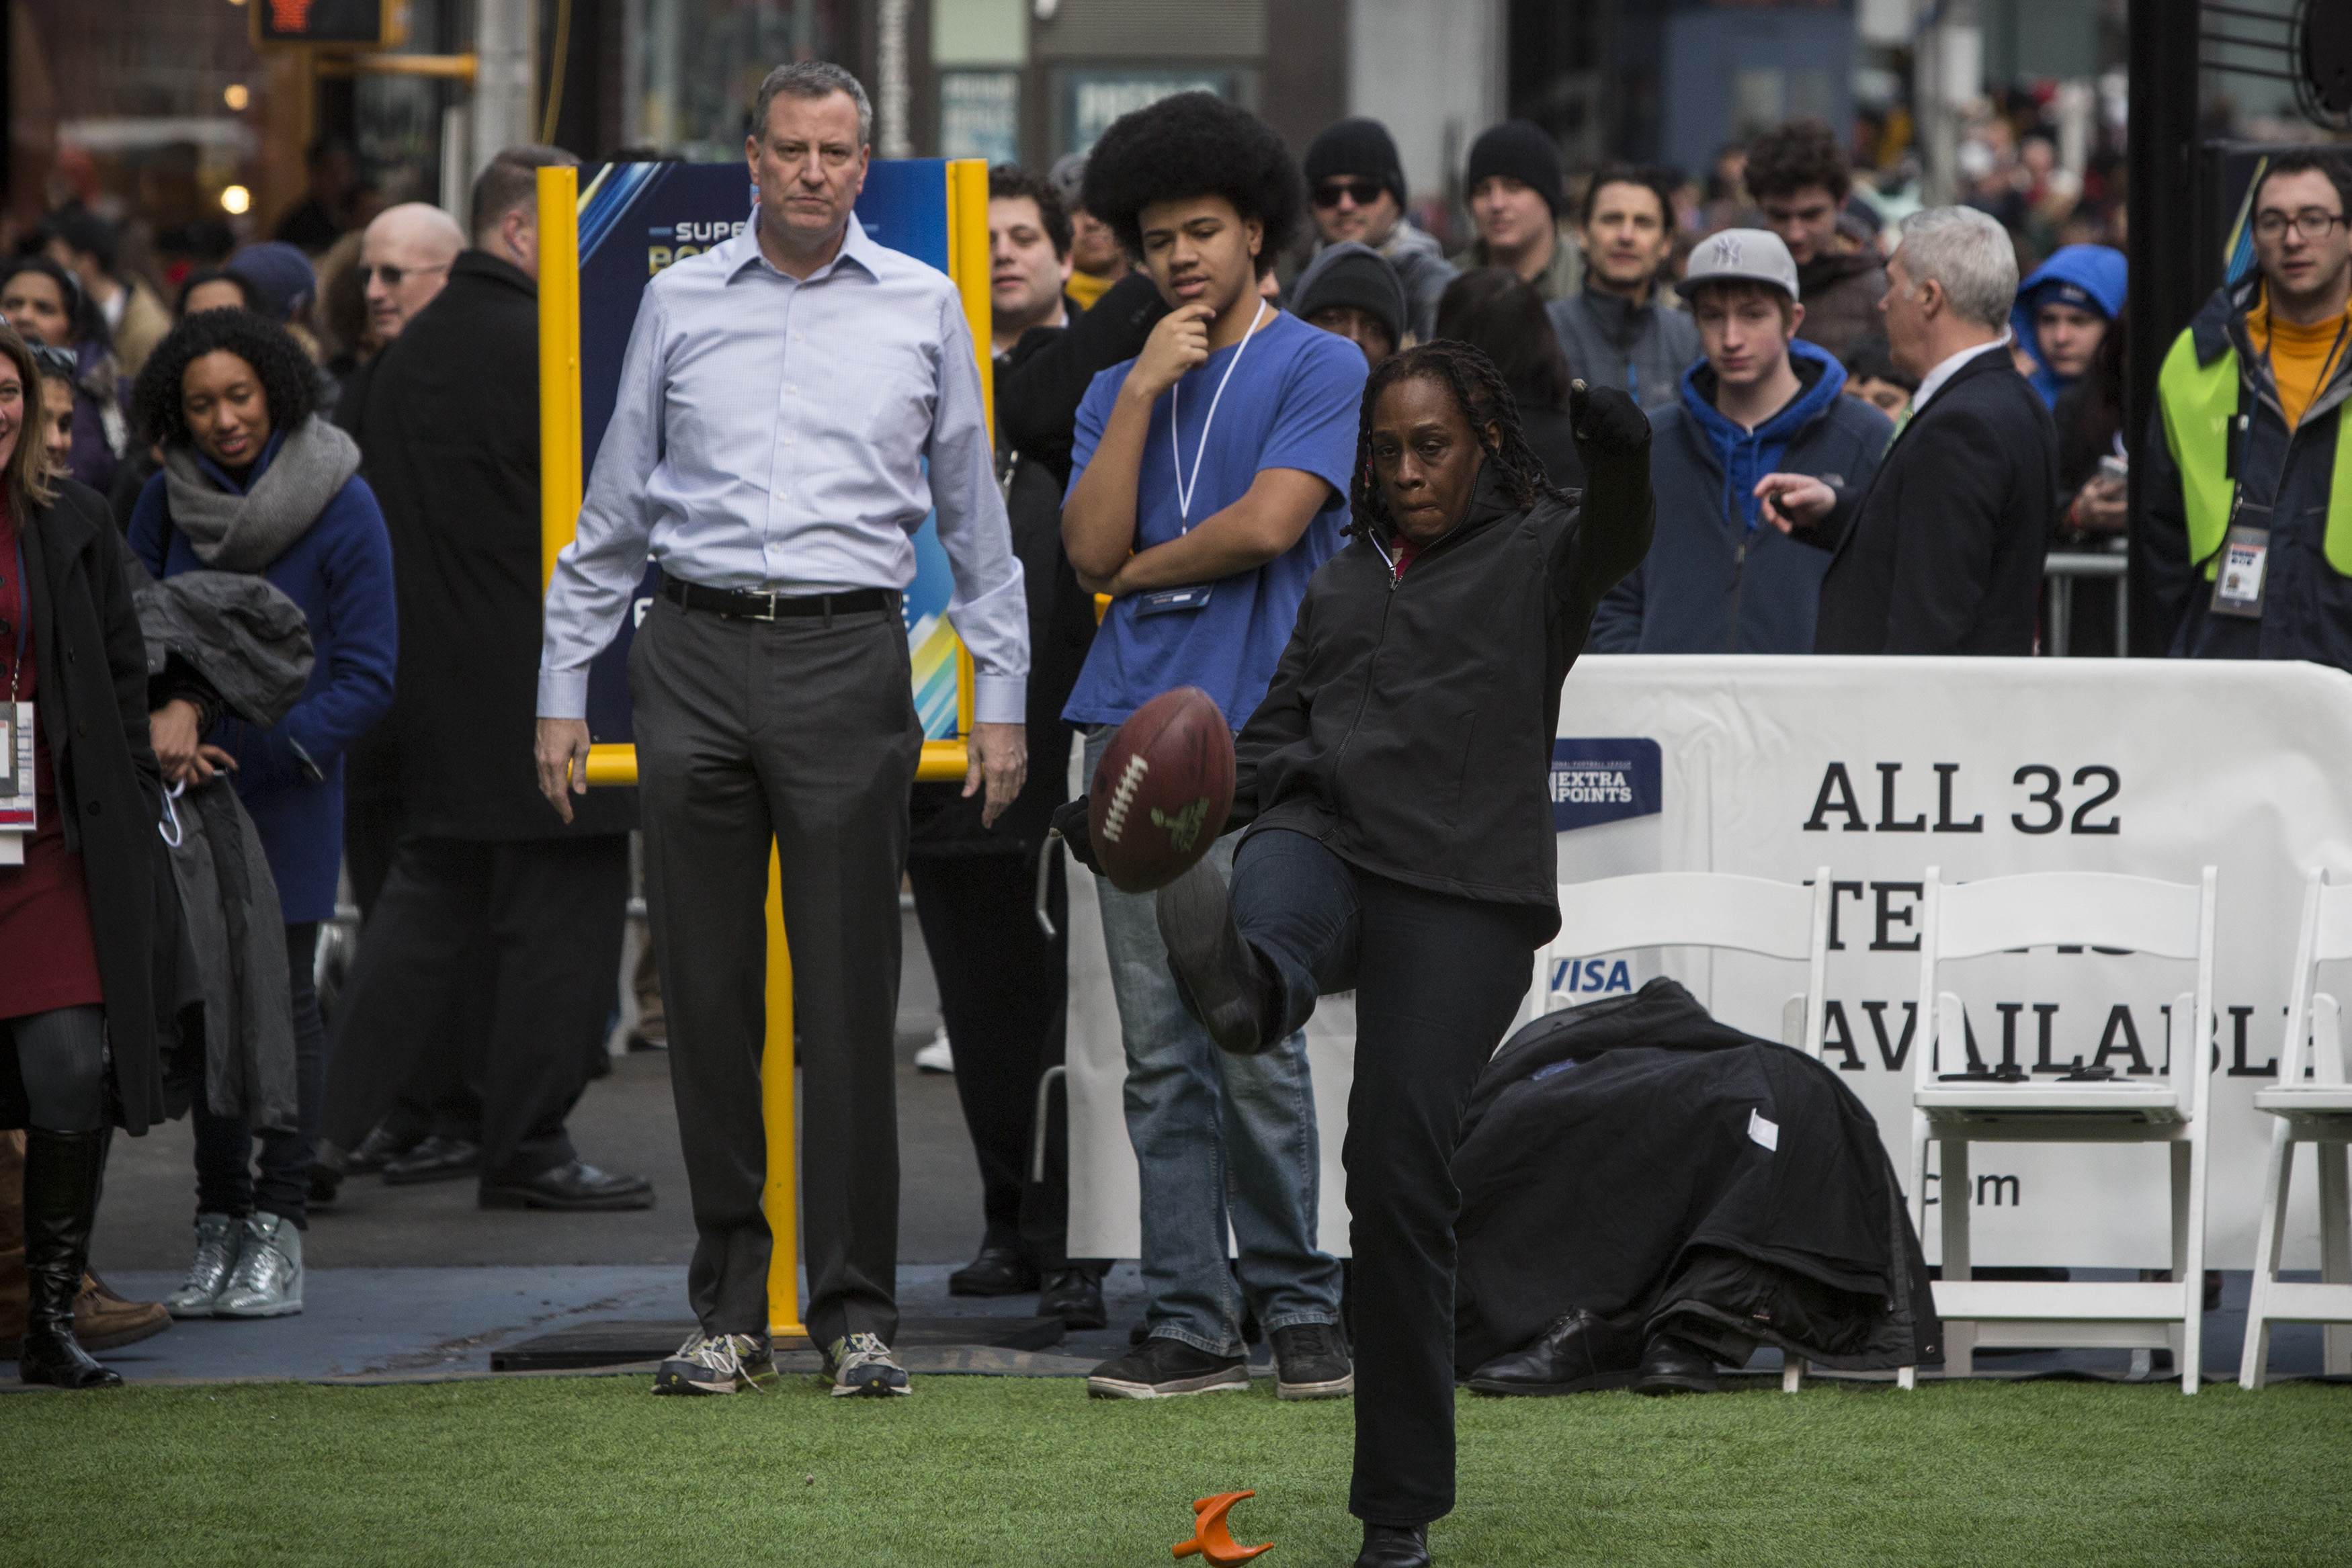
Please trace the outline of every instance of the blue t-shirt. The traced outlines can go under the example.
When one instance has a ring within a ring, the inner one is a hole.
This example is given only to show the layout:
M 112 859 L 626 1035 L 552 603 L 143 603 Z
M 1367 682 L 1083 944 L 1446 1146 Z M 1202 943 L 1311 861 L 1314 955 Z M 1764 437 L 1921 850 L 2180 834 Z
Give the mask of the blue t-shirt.
M 1177 437 L 1191 493 L 1190 518 L 1195 525 L 1240 499 L 1263 469 L 1296 468 L 1326 480 L 1333 494 L 1293 548 L 1271 562 L 1214 583 L 1207 604 L 1195 610 L 1143 615 L 1140 594 L 1115 599 L 1095 640 L 1063 716 L 1080 726 L 1122 722 L 1150 698 L 1180 685 L 1197 685 L 1215 699 L 1237 732 L 1264 698 L 1313 571 L 1340 547 L 1368 366 L 1355 344 L 1283 312 L 1255 334 L 1218 404 L 1205 453 L 1199 444 L 1218 384 L 1242 343 L 1219 350 L 1181 381 L 1173 395 L 1182 418 Z M 1171 396 L 1162 396 L 1153 409 L 1139 474 L 1136 551 L 1179 538 L 1187 529 L 1177 501 L 1176 455 L 1171 444 Z M 1072 487 L 1090 461 L 1133 360 L 1113 366 L 1095 376 L 1076 414 Z

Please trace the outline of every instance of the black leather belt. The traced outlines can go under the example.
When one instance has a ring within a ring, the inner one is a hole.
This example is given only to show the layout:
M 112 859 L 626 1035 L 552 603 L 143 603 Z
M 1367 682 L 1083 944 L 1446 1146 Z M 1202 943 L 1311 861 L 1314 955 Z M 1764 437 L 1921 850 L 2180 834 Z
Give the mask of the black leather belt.
M 896 591 L 875 589 L 824 594 L 793 595 L 714 589 L 665 576 L 661 588 L 662 596 L 683 608 L 734 618 L 766 622 L 787 618 L 818 617 L 898 610 L 901 595 Z

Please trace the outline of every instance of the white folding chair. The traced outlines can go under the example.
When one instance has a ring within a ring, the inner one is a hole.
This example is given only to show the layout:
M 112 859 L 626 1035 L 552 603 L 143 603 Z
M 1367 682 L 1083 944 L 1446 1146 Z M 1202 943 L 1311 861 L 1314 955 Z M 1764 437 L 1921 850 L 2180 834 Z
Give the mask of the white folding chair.
M 1561 929 L 1538 955 L 1527 1017 L 1548 1012 L 1565 963 L 1576 958 L 1649 947 L 1694 946 L 1738 950 L 1807 964 L 1806 988 L 1783 1004 L 1782 1041 L 1819 1059 L 1823 1030 L 1825 964 L 1832 892 L 1829 868 L 1823 865 L 1808 886 L 1727 873 L 1678 873 L 1639 874 L 1559 886 Z M 1805 1368 L 1801 1359 L 1790 1355 L 1784 1363 L 1783 1391 L 1796 1392 Z
M 2352 1143 L 2352 1085 L 2347 1085 L 2338 1002 L 2332 995 L 2315 992 L 2317 965 L 2352 957 L 2352 886 L 2328 886 L 2320 869 L 2308 876 L 2277 1085 L 2255 1092 L 2254 1106 L 2274 1117 L 2239 1383 L 2251 1391 L 2265 1383 L 2272 1324 L 2280 1322 L 2323 1322 L 2323 1371 L 2331 1374 L 2352 1373 L 2352 1332 L 2339 1325 L 2352 1323 L 2352 1219 L 2347 1210 L 2347 1143 Z M 2317 1166 L 2322 1279 L 2318 1283 L 2281 1281 L 2276 1276 L 2283 1249 L 2294 1150 L 2297 1143 L 2312 1144 Z
M 1945 1331 L 1947 1375 L 1968 1376 L 1976 1346 L 2169 1347 L 2178 1358 L 2184 1394 L 2199 1388 L 2207 1185 L 2215 869 L 2208 866 L 2197 885 L 2108 873 L 2050 873 L 1945 885 L 1936 866 L 1925 871 L 1918 1017 L 1933 1025 L 1916 1053 L 1911 1202 L 1925 1234 L 1927 1146 L 1940 1145 L 1942 1276 L 1934 1291 Z M 2060 945 L 2095 946 L 2194 962 L 2195 989 L 2176 998 L 2168 1019 L 2168 1075 L 2129 1082 L 1948 1081 L 1942 1075 L 1969 1070 L 1964 1018 L 1959 997 L 1939 988 L 1939 967 L 1947 960 Z M 2172 1280 L 2156 1282 L 1982 1281 L 1971 1278 L 1969 1146 L 1979 1142 L 2165 1143 L 2171 1148 Z

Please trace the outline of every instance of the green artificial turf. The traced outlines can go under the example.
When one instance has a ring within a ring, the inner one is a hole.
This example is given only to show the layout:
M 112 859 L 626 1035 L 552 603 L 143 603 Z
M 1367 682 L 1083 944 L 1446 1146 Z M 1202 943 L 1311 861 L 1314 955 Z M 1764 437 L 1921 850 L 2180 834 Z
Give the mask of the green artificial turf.
M 1075 1381 L 928 1376 L 906 1401 L 834 1401 L 803 1382 L 761 1398 L 656 1400 L 642 1378 L 536 1379 L 391 1386 L 240 1385 L 0 1397 L 0 1562 L 47 1564 L 1169 1564 L 1196 1495 L 1255 1487 L 1233 1521 L 1242 1541 L 1274 1541 L 1267 1568 L 1350 1563 L 1357 1527 L 1344 1516 L 1352 1428 L 1348 1404 L 1281 1406 L 1264 1384 L 1249 1394 L 1150 1404 L 1088 1402 Z M 1440 1564 L 2223 1563 L 2352 1562 L 2352 1387 L 2287 1384 L 2253 1396 L 2233 1388 L 1978 1383 L 1921 1389 L 1822 1386 L 1651 1401 L 1622 1394 L 1460 1404 L 1461 1504 L 1432 1534 Z

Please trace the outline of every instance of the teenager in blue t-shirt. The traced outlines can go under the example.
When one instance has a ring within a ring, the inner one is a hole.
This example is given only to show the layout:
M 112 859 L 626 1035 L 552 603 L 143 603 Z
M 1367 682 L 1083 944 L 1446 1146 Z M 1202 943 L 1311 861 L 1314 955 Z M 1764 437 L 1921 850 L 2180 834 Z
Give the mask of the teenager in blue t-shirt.
M 1063 541 L 1081 581 L 1113 598 L 1064 716 L 1087 729 L 1089 778 L 1117 726 L 1154 695 L 1184 684 L 1206 689 L 1238 731 L 1264 697 L 1313 571 L 1341 545 L 1367 366 L 1351 342 L 1309 327 L 1263 299 L 1260 284 L 1301 217 L 1299 175 L 1279 140 L 1256 119 L 1209 94 L 1170 98 L 1116 121 L 1088 158 L 1082 204 L 1113 229 L 1172 307 L 1137 358 L 1097 375 L 1077 413 Z M 1353 1391 L 1352 1365 L 1339 1327 L 1339 1266 L 1317 1246 L 1319 1155 L 1303 1033 L 1254 1058 L 1223 1054 L 1179 1001 L 1150 895 L 1125 894 L 1096 881 L 1128 1062 L 1125 1113 L 1139 1164 L 1148 1335 L 1137 1349 L 1096 1369 L 1088 1391 L 1099 1396 L 1159 1397 L 1248 1386 L 1234 1276 L 1275 1347 L 1282 1398 L 1340 1397 Z M 1228 1222 L 1239 1263 L 1227 1266 Z M 1230 839 L 1215 853 L 1229 869 Z

